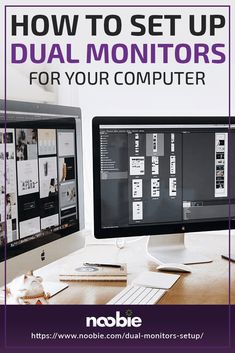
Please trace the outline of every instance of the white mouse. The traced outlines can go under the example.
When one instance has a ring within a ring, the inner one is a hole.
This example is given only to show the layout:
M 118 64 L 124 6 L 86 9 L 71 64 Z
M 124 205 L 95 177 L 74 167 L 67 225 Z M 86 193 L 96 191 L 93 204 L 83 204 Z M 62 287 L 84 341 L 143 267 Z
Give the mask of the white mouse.
M 188 273 L 192 272 L 192 269 L 187 265 L 176 263 L 164 263 L 166 264 L 162 264 L 157 267 L 157 270 L 163 271 L 180 272 L 188 272 Z

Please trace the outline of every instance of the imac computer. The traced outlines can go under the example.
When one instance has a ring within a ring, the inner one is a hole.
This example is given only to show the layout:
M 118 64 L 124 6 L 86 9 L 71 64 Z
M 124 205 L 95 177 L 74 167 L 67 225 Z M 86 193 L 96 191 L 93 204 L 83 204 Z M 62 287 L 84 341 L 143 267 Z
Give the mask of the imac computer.
M 6 284 L 17 276 L 45 265 L 84 246 L 84 236 L 82 231 L 84 224 L 83 183 L 82 142 L 82 129 L 81 112 L 79 108 L 11 101 L 0 101 L 0 251 L 1 286 L 4 282 L 4 265 L 6 260 Z
M 125 237 L 149 235 L 148 252 L 161 263 L 179 263 L 186 264 L 210 262 L 204 255 L 191 252 L 184 246 L 184 233 L 220 230 L 234 228 L 235 222 L 235 166 L 233 162 L 235 154 L 235 121 L 232 117 L 229 125 L 229 117 L 94 117 L 93 122 L 93 156 L 94 190 L 94 234 L 97 239 L 120 237 Z

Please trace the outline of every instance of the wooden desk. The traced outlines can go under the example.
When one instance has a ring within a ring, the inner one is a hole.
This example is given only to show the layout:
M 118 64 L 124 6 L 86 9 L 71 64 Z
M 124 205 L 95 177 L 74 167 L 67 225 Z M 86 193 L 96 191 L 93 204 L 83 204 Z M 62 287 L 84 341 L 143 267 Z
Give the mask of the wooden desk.
M 192 265 L 193 272 L 188 274 L 181 274 L 181 278 L 177 282 L 161 299 L 158 304 L 228 304 L 228 270 L 229 262 L 221 258 L 221 253 L 226 251 L 228 244 L 228 231 L 221 232 L 194 233 L 186 235 L 186 246 L 195 251 L 199 251 L 209 256 L 213 259 L 212 263 Z M 36 271 L 35 274 L 40 275 L 46 280 L 57 281 L 60 271 L 78 266 L 83 262 L 106 262 L 126 262 L 128 266 L 128 285 L 140 272 L 148 270 L 156 271 L 156 265 L 146 257 L 146 238 L 142 238 L 135 242 L 127 243 L 126 247 L 120 250 L 114 245 L 90 245 L 83 249 L 69 255 Z M 104 304 L 121 291 L 126 286 L 126 282 L 69 282 L 69 287 L 50 299 L 50 304 Z M 235 305 L 235 264 L 231 262 L 231 302 Z

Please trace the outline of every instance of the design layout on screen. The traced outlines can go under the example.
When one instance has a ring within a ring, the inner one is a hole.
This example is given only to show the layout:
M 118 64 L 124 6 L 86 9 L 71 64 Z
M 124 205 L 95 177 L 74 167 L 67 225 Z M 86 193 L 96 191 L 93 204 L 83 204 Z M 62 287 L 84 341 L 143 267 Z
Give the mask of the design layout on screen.
M 64 229 L 78 223 L 78 212 L 76 170 L 75 137 L 75 130 L 52 129 L 8 128 L 6 134 L 4 129 L 0 129 L 0 245 L 4 245 L 5 231 L 7 229 L 7 243 L 19 242 L 23 239 L 32 236 L 40 236 L 47 231 Z M 6 145 L 6 183 L 4 178 L 5 166 L 4 161 L 5 147 Z
M 153 125 L 106 125 L 100 125 L 100 176 L 101 224 L 102 228 L 124 227 L 140 225 L 179 223 L 179 224 L 198 221 L 222 220 L 228 218 L 228 133 L 226 127 L 213 125 L 192 127 L 182 126 L 178 128 L 169 126 Z M 234 183 L 232 183 L 231 198 L 231 207 L 232 217 L 235 217 L 235 190 Z M 235 131 L 233 128 L 231 142 L 231 156 L 235 156 Z M 231 180 L 235 180 L 235 163 L 231 164 Z

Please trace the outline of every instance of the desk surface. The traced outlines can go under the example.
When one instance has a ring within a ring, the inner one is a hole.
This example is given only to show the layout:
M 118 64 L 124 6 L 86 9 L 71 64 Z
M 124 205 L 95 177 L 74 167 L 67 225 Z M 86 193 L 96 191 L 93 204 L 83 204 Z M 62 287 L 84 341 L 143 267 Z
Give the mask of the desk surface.
M 156 271 L 156 265 L 146 256 L 146 238 L 142 238 L 134 242 L 128 243 L 123 250 L 117 249 L 115 245 L 89 245 L 84 249 L 75 252 L 57 261 L 39 269 L 35 273 L 42 276 L 45 280 L 58 281 L 58 276 L 61 271 L 79 266 L 83 262 L 106 262 L 126 262 L 128 267 L 128 282 L 68 282 L 70 286 L 50 299 L 50 304 L 105 304 L 117 294 L 141 272 L 147 270 Z M 228 304 L 228 285 L 229 262 L 221 258 L 221 253 L 226 252 L 228 244 L 228 232 L 224 231 L 223 232 L 191 234 L 186 235 L 186 246 L 195 251 L 199 251 L 213 259 L 213 263 L 191 265 L 193 272 L 186 274 L 181 274 L 181 278 L 177 282 L 161 299 L 158 304 Z M 235 281 L 231 280 L 231 303 L 235 305 Z M 235 273 L 235 264 L 231 262 L 231 278 L 234 279 Z

